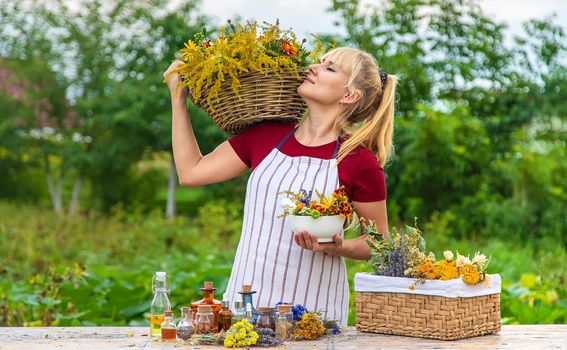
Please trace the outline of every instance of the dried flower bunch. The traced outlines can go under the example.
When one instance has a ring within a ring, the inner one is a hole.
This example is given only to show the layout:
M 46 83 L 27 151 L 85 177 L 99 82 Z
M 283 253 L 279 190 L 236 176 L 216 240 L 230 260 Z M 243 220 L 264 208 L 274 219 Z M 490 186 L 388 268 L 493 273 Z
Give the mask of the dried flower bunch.
M 290 30 L 283 30 L 279 28 L 279 20 L 274 24 L 266 23 L 259 25 L 255 22 L 249 22 L 235 25 L 228 19 L 228 28 L 221 27 L 216 38 L 210 38 L 205 30 L 196 34 L 192 40 L 188 40 L 180 51 L 181 59 L 186 63 L 175 70 L 184 78 L 180 84 L 190 90 L 194 101 L 198 102 L 202 94 L 202 89 L 211 86 L 206 102 L 211 103 L 212 99 L 218 98 L 222 83 L 228 78 L 232 78 L 231 88 L 238 95 L 240 84 L 239 76 L 244 73 L 251 72 L 260 72 L 266 74 L 271 70 L 279 76 L 285 72 L 289 72 L 299 80 L 301 71 L 305 69 L 308 65 L 315 62 L 324 50 L 323 45 L 317 40 L 314 51 L 308 51 L 303 46 L 307 39 L 299 41 L 294 33 Z
M 317 191 L 316 192 L 320 201 L 312 200 L 312 191 L 307 191 L 302 188 L 298 194 L 291 191 L 280 192 L 287 195 L 281 203 L 285 213 L 281 217 L 289 215 L 308 216 L 315 218 L 322 216 L 340 215 L 350 221 L 354 210 L 343 186 L 333 191 L 329 198 Z
M 425 253 L 425 241 L 421 235 L 421 231 L 417 227 L 417 222 L 413 227 L 407 226 L 401 230 L 394 229 L 385 240 L 377 231 L 375 222 L 371 220 L 367 222 L 361 218 L 362 232 L 366 235 L 368 244 L 371 250 L 371 258 L 369 262 L 378 275 L 397 277 L 409 277 L 416 278 L 418 283 L 433 279 L 446 280 L 461 278 L 465 284 L 475 285 L 480 282 L 487 283 L 488 277 L 485 272 L 490 259 L 478 251 L 472 259 L 456 252 L 456 256 L 450 251 L 445 251 L 443 260 L 437 261 L 433 252 Z
M 236 348 L 237 347 L 246 347 L 251 346 L 255 344 L 259 338 L 258 333 L 253 330 L 253 325 L 246 320 L 241 320 L 232 325 L 230 329 L 227 331 L 226 336 L 224 340 L 224 346 Z

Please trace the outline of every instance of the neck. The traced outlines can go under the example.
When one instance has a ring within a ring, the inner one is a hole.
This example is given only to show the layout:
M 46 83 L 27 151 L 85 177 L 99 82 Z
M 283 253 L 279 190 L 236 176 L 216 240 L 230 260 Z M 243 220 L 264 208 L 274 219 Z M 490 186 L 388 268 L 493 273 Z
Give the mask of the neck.
M 340 115 L 342 111 L 339 106 L 331 106 L 309 105 L 309 111 L 305 118 L 296 131 L 295 134 L 296 139 L 306 146 L 316 146 L 328 143 L 336 140 L 338 136 L 333 129 L 335 121 Z

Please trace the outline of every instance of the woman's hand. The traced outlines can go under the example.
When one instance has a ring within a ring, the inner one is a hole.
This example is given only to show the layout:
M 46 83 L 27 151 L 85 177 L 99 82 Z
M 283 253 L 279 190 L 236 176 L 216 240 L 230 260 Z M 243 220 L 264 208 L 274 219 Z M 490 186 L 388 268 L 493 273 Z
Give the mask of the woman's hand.
M 184 61 L 177 60 L 173 62 L 163 74 L 164 79 L 166 82 L 172 96 L 172 98 L 181 99 L 179 100 L 185 101 L 188 95 L 188 89 L 178 86 L 178 83 L 181 82 L 181 77 L 177 72 L 173 72 L 174 70 L 184 64 Z
M 308 233 L 307 231 L 303 231 L 294 235 L 294 239 L 296 243 L 304 249 L 310 250 L 316 252 L 323 252 L 329 255 L 337 255 L 340 251 L 342 247 L 343 243 L 343 239 L 337 234 L 333 236 L 333 242 L 327 243 L 319 243 L 317 237 Z

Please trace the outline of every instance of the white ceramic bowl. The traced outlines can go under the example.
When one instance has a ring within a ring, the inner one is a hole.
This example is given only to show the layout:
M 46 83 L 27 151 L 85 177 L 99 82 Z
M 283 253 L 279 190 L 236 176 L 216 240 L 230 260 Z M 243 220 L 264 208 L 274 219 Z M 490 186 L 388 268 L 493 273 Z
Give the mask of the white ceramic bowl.
M 339 215 L 327 216 L 321 216 L 315 219 L 310 216 L 304 216 L 290 215 L 289 218 L 291 227 L 294 233 L 305 231 L 309 232 L 309 233 L 318 237 L 318 242 L 323 243 L 333 242 L 332 237 L 336 234 L 340 234 L 343 228 L 345 218 Z

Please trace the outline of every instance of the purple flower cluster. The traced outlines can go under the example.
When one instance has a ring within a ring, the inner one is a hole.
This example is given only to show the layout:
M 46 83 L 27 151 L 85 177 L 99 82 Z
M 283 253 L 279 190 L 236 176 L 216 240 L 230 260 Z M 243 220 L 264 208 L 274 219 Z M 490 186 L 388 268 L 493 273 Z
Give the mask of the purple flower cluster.
M 302 319 L 303 315 L 303 314 L 308 313 L 307 309 L 303 306 L 300 304 L 296 304 L 298 305 L 292 306 L 292 309 L 294 320 L 298 321 Z

